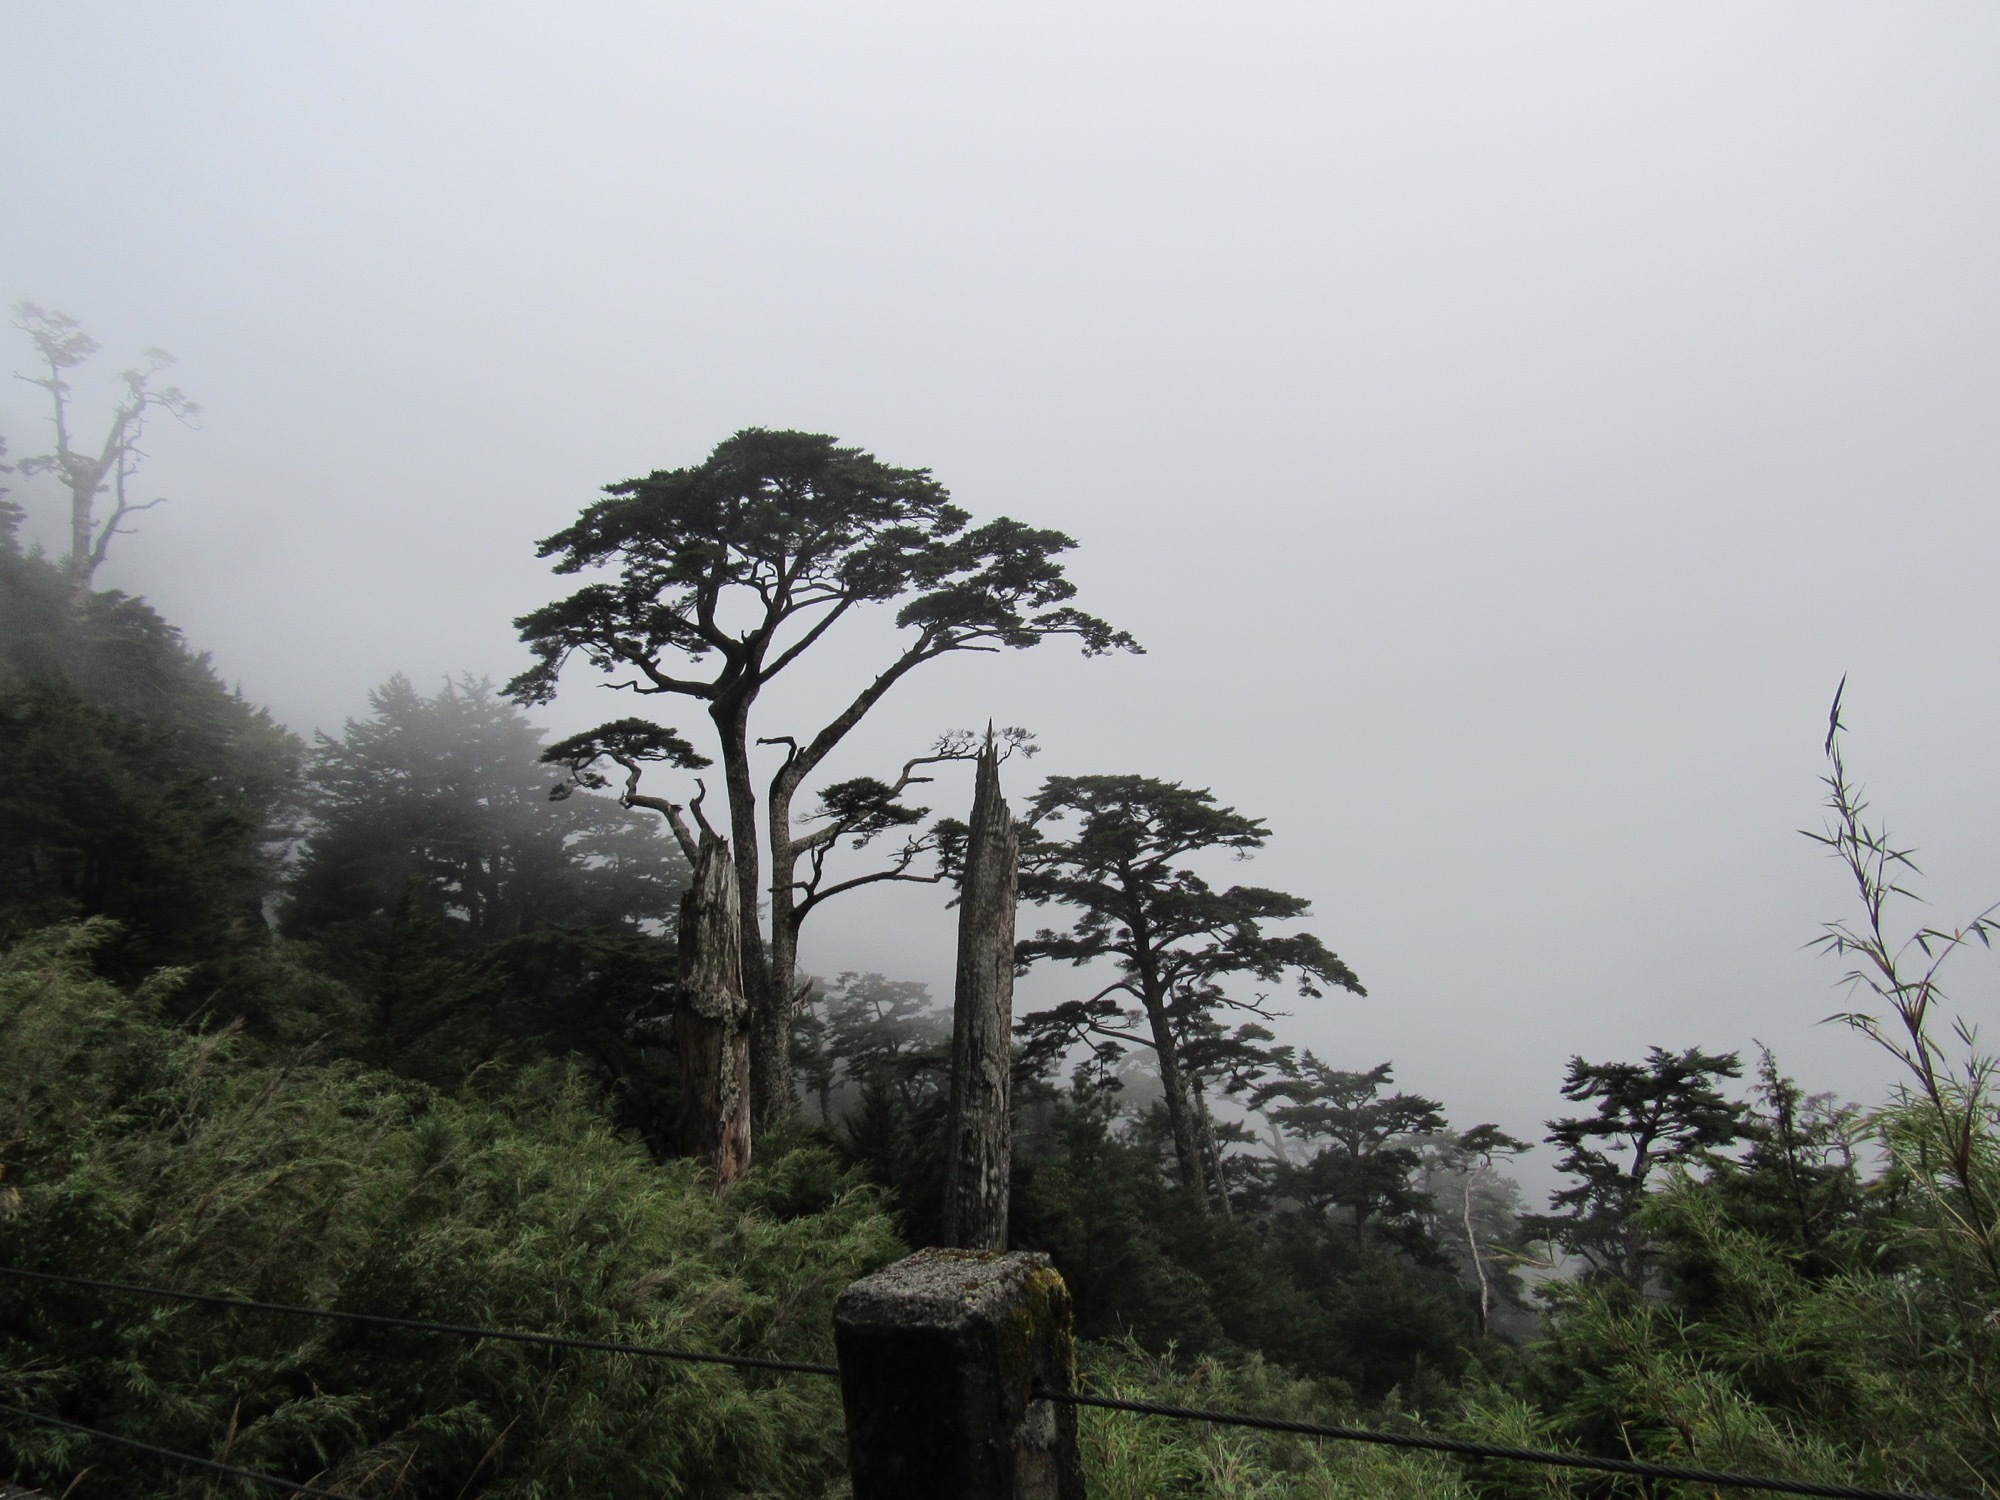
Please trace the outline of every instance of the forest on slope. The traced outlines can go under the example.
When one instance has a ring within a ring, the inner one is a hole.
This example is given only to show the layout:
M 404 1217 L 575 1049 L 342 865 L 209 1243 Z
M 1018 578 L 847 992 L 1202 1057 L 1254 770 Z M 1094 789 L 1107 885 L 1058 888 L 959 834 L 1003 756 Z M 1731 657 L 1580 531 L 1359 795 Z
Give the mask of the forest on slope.
M 614 487 L 542 549 L 585 585 L 518 624 L 537 661 L 515 684 L 384 682 L 363 717 L 308 744 L 238 693 L 144 601 L 95 588 L 89 571 L 119 518 L 84 515 L 83 543 L 58 560 L 21 545 L 18 506 L 0 517 L 0 1265 L 375 1312 L 803 1360 L 827 1357 L 831 1298 L 851 1278 L 939 1237 L 950 1016 L 921 985 L 878 973 L 800 974 L 799 929 L 820 904 L 867 880 L 954 880 L 964 826 L 909 799 L 973 740 L 949 736 L 893 778 L 812 779 L 846 729 L 797 736 L 761 805 L 748 790 L 756 690 L 780 669 L 854 676 L 860 710 L 938 655 L 1070 640 L 1095 653 L 1137 644 L 1069 603 L 1064 536 L 1002 519 L 974 525 L 930 477 L 812 435 L 748 431 L 699 464 Z M 1525 1142 L 1398 1087 L 1389 1063 L 1319 1057 L 1284 1040 L 1286 994 L 1366 993 L 1293 894 L 1218 881 L 1273 830 L 1212 792 L 1133 772 L 1047 778 L 1024 802 L 1020 964 L 1074 965 L 1078 998 L 1019 1019 L 1010 1242 L 1049 1253 L 1074 1294 L 1087 1383 L 1111 1392 L 1955 1495 L 2000 1487 L 2000 1167 L 1988 1060 L 1953 1024 L 1932 966 L 1988 929 L 1931 931 L 1906 951 L 1892 923 L 1908 859 L 1870 823 L 1841 762 L 1836 709 L 1826 841 L 1856 876 L 1862 915 L 1828 934 L 1875 999 L 1855 1024 L 1905 1060 L 1906 1086 L 1867 1109 L 1811 1092 L 1771 1059 L 1692 1049 L 1572 1064 L 1562 1090 L 1577 1112 L 1546 1124 L 1568 1183 L 1535 1213 L 1503 1170 Z M 274 1322 L 0 1282 L 0 1402 L 365 1495 L 828 1494 L 843 1483 L 837 1396 L 823 1383 Z M 737 846 L 754 1011 L 755 1159 L 726 1185 L 683 1156 L 673 1045 L 678 900 L 708 812 Z M 1193 1430 L 1090 1412 L 1086 1449 L 1095 1494 L 1607 1493 L 1620 1483 Z M 7 1424 L 0 1466 L 55 1493 L 213 1495 L 219 1483 L 31 1425 Z M 549 745 L 529 714 L 573 658 L 697 701 L 715 726 L 715 757 L 654 711 Z M 896 610 L 906 648 L 887 665 L 844 661 L 816 622 L 868 607 Z M 721 760 L 715 805 L 667 788 Z M 725 587 L 757 595 L 763 615 L 716 608 Z

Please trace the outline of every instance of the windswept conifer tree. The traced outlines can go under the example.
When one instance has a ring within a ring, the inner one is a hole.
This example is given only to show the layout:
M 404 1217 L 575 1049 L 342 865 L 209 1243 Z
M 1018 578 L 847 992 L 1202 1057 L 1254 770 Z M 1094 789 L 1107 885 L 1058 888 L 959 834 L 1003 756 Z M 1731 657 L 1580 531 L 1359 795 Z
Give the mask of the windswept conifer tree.
M 1067 604 L 1076 592 L 1057 559 L 1075 544 L 1065 535 L 1002 518 L 976 526 L 926 470 L 896 468 L 823 435 L 749 428 L 724 441 L 703 463 L 614 484 L 569 527 L 540 544 L 558 573 L 597 575 L 574 593 L 516 621 L 537 662 L 509 686 L 522 703 L 549 701 L 573 655 L 639 695 L 692 699 L 709 717 L 721 763 L 727 828 L 740 889 L 743 976 L 751 1007 L 753 1094 L 761 1120 L 783 1118 L 793 1105 L 788 1055 L 800 925 L 815 907 L 839 893 L 878 881 L 939 879 L 921 866 L 936 840 L 913 835 L 885 866 L 842 877 L 828 870 L 826 856 L 844 838 L 856 844 L 919 822 L 926 811 L 899 801 L 927 763 L 971 756 L 969 736 L 909 762 L 893 782 L 858 777 L 822 788 L 811 828 L 796 827 L 798 800 L 831 754 L 894 686 L 922 665 L 953 653 L 1028 648 L 1052 637 L 1073 637 L 1088 655 L 1137 647 L 1129 635 Z M 825 722 L 802 733 L 757 733 L 756 712 L 765 687 L 804 658 L 827 664 L 819 646 L 842 620 L 873 605 L 896 604 L 896 649 Z M 691 860 L 698 845 L 701 799 L 640 790 L 649 766 L 696 770 L 708 762 L 672 727 L 629 717 L 550 748 L 549 757 L 586 784 L 605 785 L 602 761 L 621 768 L 627 804 L 653 808 L 668 820 Z M 759 798 L 752 760 L 755 744 L 776 745 L 783 755 Z
M 1740 1059 L 1735 1053 L 1709 1054 L 1694 1046 L 1676 1054 L 1654 1046 L 1643 1063 L 1590 1063 L 1573 1056 L 1561 1093 L 1575 1103 L 1596 1103 L 1595 1114 L 1549 1121 L 1548 1141 L 1564 1150 L 1557 1166 L 1578 1181 L 1552 1195 L 1552 1206 L 1565 1212 L 1530 1221 L 1567 1250 L 1584 1258 L 1596 1271 L 1637 1291 L 1646 1281 L 1651 1257 L 1637 1214 L 1656 1175 L 1671 1165 L 1691 1163 L 1742 1138 L 1745 1106 L 1726 1097 L 1717 1085 L 1741 1075 Z
M 1244 853 L 1262 847 L 1270 832 L 1263 822 L 1217 804 L 1211 792 L 1138 776 L 1050 777 L 1027 810 L 1020 893 L 1028 901 L 1074 907 L 1078 914 L 1068 931 L 1044 929 L 1017 946 L 1022 963 L 1059 959 L 1080 967 L 1108 959 L 1113 977 L 1088 996 L 1023 1018 L 1030 1056 L 1051 1061 L 1078 1043 L 1090 1046 L 1099 1067 L 1109 1067 L 1134 1044 L 1150 1052 L 1159 1071 L 1178 1170 L 1187 1189 L 1204 1195 L 1202 1131 L 1187 1065 L 1189 1044 L 1207 1040 L 1209 1019 L 1221 1012 L 1266 1017 L 1274 1014 L 1267 989 L 1290 977 L 1302 997 L 1318 998 L 1330 987 L 1366 994 L 1353 971 L 1310 932 L 1270 933 L 1267 924 L 1295 921 L 1309 913 L 1306 899 L 1266 888 L 1235 886 L 1219 891 L 1182 861 L 1211 852 Z M 1060 823 L 1067 838 L 1046 832 Z

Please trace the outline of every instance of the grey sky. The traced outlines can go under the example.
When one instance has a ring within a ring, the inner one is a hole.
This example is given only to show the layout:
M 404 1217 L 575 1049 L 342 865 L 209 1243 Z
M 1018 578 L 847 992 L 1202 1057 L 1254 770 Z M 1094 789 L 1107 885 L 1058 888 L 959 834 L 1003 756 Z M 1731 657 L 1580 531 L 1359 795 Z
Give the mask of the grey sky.
M 1799 951 L 1846 894 L 1795 829 L 1814 822 L 1824 708 L 1845 671 L 1856 763 L 1897 828 L 1924 850 L 1942 917 L 2000 896 L 1994 561 L 2000 523 L 2000 14 L 1988 5 L 1136 5 L 0 5 L 0 293 L 72 312 L 119 357 L 164 344 L 207 413 L 198 432 L 159 431 L 147 485 L 170 496 L 100 577 L 148 597 L 296 728 L 336 727 L 389 672 L 511 674 L 523 662 L 507 621 L 554 589 L 531 549 L 609 479 L 688 462 L 744 424 L 828 430 L 900 464 L 928 464 L 970 509 L 1069 529 L 1085 605 L 1134 630 L 1150 654 L 1085 664 L 1056 648 L 935 668 L 873 721 L 837 774 L 880 770 L 946 727 L 998 718 L 1042 733 L 1040 770 L 1144 772 L 1203 785 L 1274 824 L 1274 845 L 1243 874 L 1314 898 L 1317 927 L 1372 989 L 1299 1015 L 1292 1034 L 1351 1067 L 1394 1058 L 1402 1082 L 1445 1098 L 1455 1118 L 1539 1134 L 1567 1055 L 1771 1042 L 1808 1084 L 1875 1098 L 1888 1076 L 1857 1039 L 1813 1023 L 1837 1006 L 1833 966 Z M 807 964 L 947 980 L 951 927 L 928 889 L 828 910 L 807 933 Z M 39 445 L 36 391 L 0 392 L 0 426 L 20 454 Z M 872 668 L 865 628 L 832 678 L 789 699 L 799 716 Z M 578 728 L 619 707 L 578 684 L 549 721 Z M 1960 985 L 1970 1012 L 1991 1009 L 1994 976 L 1971 962 Z M 17 485 L 46 530 L 52 495 Z

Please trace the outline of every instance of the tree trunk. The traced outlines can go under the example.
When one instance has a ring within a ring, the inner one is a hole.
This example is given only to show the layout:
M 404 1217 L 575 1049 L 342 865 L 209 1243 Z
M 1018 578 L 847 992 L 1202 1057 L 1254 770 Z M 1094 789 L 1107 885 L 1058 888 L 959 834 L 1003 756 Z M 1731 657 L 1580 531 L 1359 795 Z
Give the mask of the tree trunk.
M 78 596 L 88 592 L 93 571 L 91 557 L 94 534 L 94 505 L 96 492 L 102 481 L 101 471 L 91 470 L 86 477 L 71 473 L 65 474 L 71 490 L 71 551 L 65 562 L 72 588 Z
M 790 964 L 779 970 L 776 950 L 784 944 L 774 915 L 772 945 L 767 949 L 759 923 L 759 909 L 764 893 L 759 889 L 760 847 L 756 796 L 751 778 L 747 739 L 748 699 L 718 701 L 710 710 L 722 745 L 731 841 L 735 859 L 742 992 L 747 1002 L 752 1106 L 757 1125 L 766 1127 L 790 1115 L 791 1099 L 789 1056 Z
M 1202 1150 L 1204 1179 L 1210 1186 L 1215 1204 L 1226 1219 L 1233 1216 L 1211 1113 L 1207 1105 L 1202 1080 L 1198 1074 L 1189 1074 L 1189 1082 L 1199 1129 L 1199 1142 Z
M 1489 1330 L 1491 1291 L 1490 1282 L 1475 1231 L 1472 1209 L 1473 1188 L 1486 1170 L 1481 1166 L 1468 1173 L 1463 1182 L 1463 1225 L 1468 1247 L 1479 1288 L 1478 1327 L 1481 1337 L 1486 1336 Z
M 1178 1059 L 1176 1042 L 1162 1002 L 1156 1003 L 1149 998 L 1146 1003 L 1176 1158 L 1182 1185 L 1194 1193 L 1205 1212 L 1209 1202 L 1201 1180 L 1199 1147 L 1185 1080 Z
M 1011 1164 L 1010 1049 L 1018 870 L 1018 834 L 1000 789 L 997 753 L 990 738 L 979 759 L 960 902 L 945 1185 L 945 1240 L 951 1247 L 998 1250 L 1006 1248 Z
M 1142 904 L 1135 898 L 1124 915 L 1134 942 L 1141 1002 L 1148 1018 L 1181 1184 L 1195 1194 L 1197 1202 L 1205 1213 L 1209 1204 L 1202 1183 L 1197 1133 L 1168 1008 L 1170 996 L 1161 979 L 1151 947 L 1151 935 Z M 1123 883 L 1129 896 L 1132 889 L 1131 871 L 1123 871 Z
M 766 990 L 752 1019 L 752 1065 L 758 1127 L 768 1128 L 789 1118 L 798 1107 L 790 1062 L 791 1023 L 802 994 L 797 977 L 798 926 L 793 885 L 799 855 L 791 835 L 791 805 L 797 787 L 794 779 L 781 773 L 770 788 L 767 809 L 767 847 L 770 860 L 769 915 L 770 941 L 765 960 Z
M 676 1137 L 680 1153 L 701 1160 L 724 1184 L 735 1180 L 750 1165 L 752 1145 L 750 1122 L 750 1059 L 746 1026 L 750 1011 L 742 981 L 740 903 L 728 845 L 712 835 L 703 836 L 689 889 L 682 898 L 679 932 L 679 975 L 675 1027 L 682 1077 Z

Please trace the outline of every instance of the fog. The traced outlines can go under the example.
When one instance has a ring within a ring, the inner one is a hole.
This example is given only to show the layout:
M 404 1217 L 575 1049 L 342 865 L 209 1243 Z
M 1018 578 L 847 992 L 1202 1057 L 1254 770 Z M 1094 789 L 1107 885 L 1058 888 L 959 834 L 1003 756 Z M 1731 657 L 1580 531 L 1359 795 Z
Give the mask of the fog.
M 335 729 L 389 673 L 511 675 L 527 663 L 508 621 L 564 588 L 533 552 L 607 481 L 688 463 L 748 424 L 831 432 L 896 464 L 929 466 L 970 511 L 1066 529 L 1083 606 L 1136 633 L 1148 654 L 1082 661 L 1065 645 L 928 667 L 873 716 L 828 775 L 880 774 L 954 725 L 1027 724 L 1046 751 L 1007 773 L 1017 799 L 1045 772 L 1131 771 L 1198 784 L 1273 825 L 1271 846 L 1239 875 L 1313 898 L 1314 926 L 1370 989 L 1298 1008 L 1286 1036 L 1445 1100 L 1454 1120 L 1539 1135 L 1568 1056 L 1770 1044 L 1806 1085 L 1877 1100 L 1893 1075 L 1860 1038 L 1830 1025 L 1839 967 L 1802 947 L 1850 902 L 1836 869 L 1796 831 L 1816 824 L 1827 704 L 1845 673 L 1851 761 L 1924 870 L 1941 921 L 2000 899 L 1994 548 L 2000 537 L 2000 12 L 1977 4 L 691 6 L 10 4 L 0 56 L 0 293 L 70 312 L 106 345 L 102 374 L 160 344 L 203 418 L 153 429 L 143 488 L 170 498 L 116 547 L 99 583 L 142 594 L 295 729 Z M 953 928 L 937 889 L 856 897 L 814 917 L 803 961 L 949 984 Z M 762 733 L 795 732 L 877 669 L 889 627 L 861 622 L 767 710 Z M 565 732 L 632 709 L 574 672 L 544 721 Z M 16 458 L 46 441 L 39 391 L 7 382 L 0 421 Z M 1955 995 L 1975 1019 L 2000 995 L 1986 958 L 1967 959 Z M 15 477 L 35 534 L 59 550 L 55 491 Z M 1067 996 L 1070 974 L 1029 980 L 1022 1003 Z

